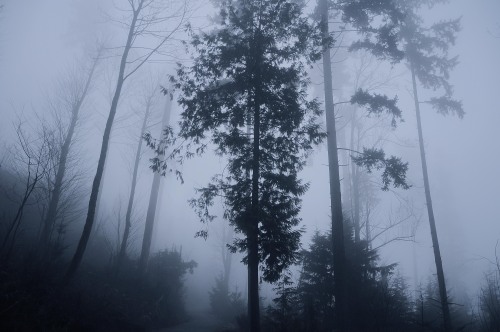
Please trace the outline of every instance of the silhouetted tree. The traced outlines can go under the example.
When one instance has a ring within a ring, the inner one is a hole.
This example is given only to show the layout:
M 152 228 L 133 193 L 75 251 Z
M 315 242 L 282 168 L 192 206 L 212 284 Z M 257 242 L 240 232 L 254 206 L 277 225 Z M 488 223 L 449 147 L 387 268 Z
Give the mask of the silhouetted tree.
M 132 224 L 132 212 L 136 188 L 139 165 L 144 137 L 146 129 L 155 101 L 155 97 L 157 97 L 159 92 L 159 86 L 154 86 L 145 94 L 143 101 L 144 113 L 140 133 L 137 137 L 138 141 L 136 151 L 130 191 L 125 218 L 125 222 L 123 234 L 120 244 L 120 249 L 117 257 L 116 266 L 116 270 L 118 271 L 123 260 L 126 256 L 126 252 L 128 247 L 128 242 Z
M 321 30 L 325 41 L 323 52 L 323 66 L 325 97 L 325 108 L 326 118 L 330 189 L 331 211 L 335 268 L 335 297 L 337 302 L 336 311 L 338 326 L 340 330 L 346 330 L 346 324 L 350 319 L 348 304 L 347 276 L 345 272 L 346 258 L 345 246 L 342 234 L 344 233 L 340 179 L 338 160 L 338 151 L 333 94 L 333 90 L 330 49 L 332 45 L 328 22 L 330 9 L 334 10 L 334 15 L 340 16 L 343 22 L 350 25 L 364 36 L 363 40 L 356 41 L 350 48 L 355 49 L 368 49 L 378 57 L 398 61 L 402 59 L 403 53 L 397 46 L 397 28 L 402 16 L 394 5 L 392 1 L 379 1 L 375 2 L 367 0 L 357 1 L 336 1 L 318 0 L 318 9 L 321 22 Z M 368 106 L 371 112 L 378 113 L 384 111 L 394 112 L 395 117 L 401 116 L 395 105 L 395 99 L 391 100 L 384 96 L 378 95 L 373 96 L 362 90 L 358 90 L 351 100 L 353 104 Z M 383 158 L 376 162 L 380 167 L 393 165 L 395 170 L 401 174 L 405 172 L 405 166 L 399 159 L 392 157 L 388 164 L 382 151 L 364 151 L 370 155 L 365 159 L 361 155 L 356 162 L 362 165 L 365 161 L 373 164 L 374 160 L 372 157 Z
M 61 84 L 61 89 L 66 89 L 66 95 L 61 97 L 64 101 L 63 107 L 67 107 L 66 112 L 69 112 L 69 121 L 66 128 L 61 128 L 63 137 L 61 144 L 56 167 L 57 169 L 48 205 L 48 209 L 42 226 L 42 230 L 40 238 L 40 243 L 46 251 L 50 244 L 50 238 L 54 228 L 58 214 L 59 203 L 62 195 L 65 175 L 67 168 L 68 158 L 73 141 L 73 138 L 80 115 L 80 111 L 87 96 L 102 50 L 102 48 L 100 48 L 84 74 L 80 73 L 75 74 Z
M 149 257 L 152 239 L 154 225 L 157 207 L 159 190 L 160 190 L 161 176 L 164 172 L 160 169 L 155 169 L 150 194 L 148 207 L 146 217 L 141 250 L 139 261 L 139 273 L 144 274 L 146 270 Z M 172 104 L 172 95 L 169 94 L 165 103 L 165 108 L 163 112 L 161 131 L 168 131 Z M 158 148 L 160 150 L 164 151 L 168 146 L 168 142 L 160 142 Z
M 349 325 L 350 329 L 356 331 L 408 331 L 411 326 L 412 312 L 406 285 L 403 279 L 394 275 L 395 264 L 384 266 L 377 266 L 378 256 L 376 250 L 370 249 L 367 242 L 363 240 L 355 241 L 353 225 L 346 223 L 345 232 L 345 240 L 347 259 L 346 271 L 349 276 L 348 285 L 350 292 L 350 311 L 354 318 Z M 333 314 L 337 302 L 334 295 L 335 285 L 333 256 L 331 242 L 331 231 L 326 234 L 315 233 L 308 251 L 304 250 L 302 257 L 302 268 L 297 290 L 297 295 L 299 299 L 301 321 L 303 324 L 302 331 L 331 331 L 333 327 L 338 325 Z
M 191 44 L 196 50 L 193 67 L 179 69 L 176 81 L 182 92 L 179 102 L 183 107 L 180 135 L 199 145 L 199 152 L 205 149 L 207 140 L 214 144 L 217 153 L 228 158 L 227 173 L 216 176 L 207 187 L 198 190 L 200 197 L 191 202 L 204 222 L 214 219 L 207 210 L 215 197 L 221 195 L 225 198 L 226 209 L 225 216 L 244 238 L 234 241 L 233 249 L 247 252 L 244 261 L 248 266 L 248 306 L 251 331 L 260 331 L 258 284 L 260 262 L 264 280 L 277 281 L 282 270 L 297 260 L 300 232 L 296 227 L 299 222 L 300 197 L 308 187 L 297 177 L 305 162 L 305 157 L 322 138 L 316 118 L 319 113 L 318 102 L 306 100 L 306 65 L 318 59 L 321 40 L 316 27 L 312 26 L 303 13 L 304 3 L 300 1 L 277 1 L 265 0 L 260 2 L 242 1 L 221 1 L 219 5 L 218 28 L 211 32 L 193 36 Z M 199 235 L 207 236 L 203 230 Z M 251 133 L 247 134 L 247 124 Z
M 19 181 L 22 185 L 18 199 L 18 206 L 14 216 L 11 220 L 7 222 L 0 248 L 1 260 L 9 260 L 22 222 L 25 209 L 37 192 L 45 189 L 45 185 L 43 181 L 51 170 L 52 165 L 52 160 L 57 148 L 54 143 L 54 132 L 49 128 L 42 124 L 40 129 L 26 129 L 24 121 L 19 119 L 15 128 L 18 141 L 12 152 L 12 164 L 14 172 L 18 174 Z
M 428 175 L 420 110 L 420 101 L 418 97 L 417 78 L 423 87 L 435 90 L 444 89 L 444 96 L 434 97 L 427 101 L 437 112 L 446 115 L 452 112 L 461 118 L 464 114 L 462 102 L 452 99 L 452 87 L 449 82 L 449 73 L 457 63 L 457 57 L 449 58 L 449 48 L 455 43 L 456 35 L 460 28 L 460 20 L 441 21 L 429 27 L 424 26 L 423 19 L 418 14 L 418 10 L 424 4 L 413 1 L 404 1 L 400 3 L 406 15 L 404 23 L 401 30 L 400 37 L 405 44 L 405 57 L 411 72 L 413 93 L 416 114 L 420 153 L 427 209 L 434 254 L 445 331 L 453 331 L 448 302 L 448 298 L 442 261 L 438 238 Z M 441 1 L 428 1 L 428 6 L 433 6 Z
M 165 2 L 153 0 L 129 0 L 127 10 L 122 10 L 125 14 L 122 24 L 128 28 L 127 38 L 122 51 L 117 81 L 105 128 L 95 177 L 92 186 L 85 225 L 76 250 L 65 277 L 66 281 L 72 279 L 81 261 L 88 242 L 94 221 L 97 199 L 107 154 L 112 127 L 116 113 L 123 85 L 125 81 L 145 64 L 153 55 L 157 54 L 160 49 L 178 30 L 185 20 L 187 9 L 186 1 L 178 3 L 174 0 Z M 154 37 L 157 42 L 152 48 L 138 47 L 146 53 L 134 55 L 133 59 L 129 59 L 129 52 L 142 38 Z M 160 27 L 166 22 L 172 24 L 170 28 Z M 163 35 L 158 33 L 160 29 L 164 29 Z M 163 14 L 168 10 L 168 14 Z

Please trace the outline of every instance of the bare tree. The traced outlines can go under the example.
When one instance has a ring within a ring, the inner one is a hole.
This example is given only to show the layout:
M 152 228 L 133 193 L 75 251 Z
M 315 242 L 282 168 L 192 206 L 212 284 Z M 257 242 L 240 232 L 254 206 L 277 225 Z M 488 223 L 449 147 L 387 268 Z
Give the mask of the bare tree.
M 51 159 L 54 152 L 53 137 L 53 133 L 48 128 L 44 126 L 37 132 L 33 130 L 28 131 L 24 128 L 25 122 L 19 119 L 15 127 L 18 142 L 13 151 L 13 167 L 23 185 L 19 199 L 18 207 L 15 215 L 8 224 L 0 249 L 6 261 L 10 258 L 15 241 L 23 219 L 23 214 L 26 207 L 36 191 L 41 190 L 43 186 L 43 180 L 48 172 L 50 172 L 51 163 Z
M 67 107 L 70 119 L 67 127 L 62 124 L 60 130 L 63 137 L 56 169 L 54 185 L 52 189 L 47 212 L 43 223 L 43 227 L 40 238 L 40 244 L 47 249 L 49 245 L 52 231 L 56 222 L 58 209 L 61 196 L 63 189 L 63 182 L 67 167 L 68 158 L 78 120 L 79 120 L 81 109 L 88 94 L 98 61 L 100 57 L 102 48 L 98 49 L 97 56 L 95 56 L 85 74 L 80 73 L 70 73 L 69 77 L 60 84 L 61 92 L 65 94 L 62 98 L 64 98 L 63 107 Z
M 151 113 L 159 93 L 159 86 L 157 86 L 153 83 L 151 88 L 144 97 L 143 103 L 140 107 L 144 107 L 144 114 L 138 140 L 134 163 L 131 186 L 125 219 L 125 224 L 124 229 L 116 264 L 116 270 L 118 271 L 122 262 L 125 257 L 131 228 L 131 219 L 137 181 L 138 170 L 143 142 L 143 137 L 146 131 L 147 125 L 151 115 Z
M 146 0 L 128 0 L 128 7 L 124 12 L 126 17 L 115 21 L 127 27 L 128 31 L 125 46 L 118 48 L 122 51 L 116 86 L 104 132 L 98 164 L 91 191 L 85 225 L 80 240 L 65 277 L 66 281 L 71 280 L 80 264 L 88 242 L 94 221 L 96 204 L 109 144 L 111 131 L 124 82 L 141 68 L 153 55 L 158 54 L 163 46 L 169 41 L 185 22 L 187 11 L 187 2 Z M 150 47 L 140 44 L 152 39 L 155 41 L 154 47 Z M 165 29 L 164 25 L 171 25 Z

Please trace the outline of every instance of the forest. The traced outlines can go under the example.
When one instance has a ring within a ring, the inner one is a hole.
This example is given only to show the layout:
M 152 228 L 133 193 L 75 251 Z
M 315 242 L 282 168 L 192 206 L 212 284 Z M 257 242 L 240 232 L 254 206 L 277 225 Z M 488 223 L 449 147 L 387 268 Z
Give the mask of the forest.
M 0 0 L 0 331 L 210 331 L 215 332 L 430 331 L 500 332 L 500 223 L 498 210 L 500 179 L 500 102 L 500 3 L 496 0 L 81 0 L 28 1 Z

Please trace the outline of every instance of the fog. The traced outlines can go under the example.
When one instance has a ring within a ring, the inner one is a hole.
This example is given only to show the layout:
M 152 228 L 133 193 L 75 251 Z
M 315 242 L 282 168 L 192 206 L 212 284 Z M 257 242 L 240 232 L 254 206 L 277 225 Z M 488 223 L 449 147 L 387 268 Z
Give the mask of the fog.
M 0 0 L 0 112 L 0 236 L 8 243 L 8 228 L 21 199 L 14 188 L 23 188 L 25 176 L 19 158 L 19 127 L 20 123 L 31 145 L 38 146 L 40 132 L 44 125 L 55 127 L 58 113 L 64 127 L 70 119 L 63 100 L 71 73 L 84 76 L 98 48 L 102 44 L 102 53 L 79 116 L 70 152 L 71 168 L 66 174 L 74 179 L 74 195 L 66 213 L 55 222 L 66 222 L 61 257 L 54 266 L 54 286 L 62 279 L 76 250 L 84 227 L 107 119 L 119 77 L 118 70 L 128 27 L 122 23 L 130 18 L 129 4 L 141 1 L 82 0 L 64 1 Z M 461 29 L 449 51 L 451 57 L 458 56 L 458 64 L 449 72 L 454 98 L 461 101 L 465 113 L 463 117 L 439 114 L 424 102 L 420 103 L 429 181 L 449 301 L 467 310 L 466 331 L 487 331 L 480 296 L 489 276 L 495 275 L 498 288 L 498 256 L 500 252 L 500 220 L 497 208 L 500 201 L 500 132 L 500 102 L 500 2 L 493 0 L 472 1 L 453 0 L 429 9 L 425 6 L 419 9 L 424 25 L 460 17 Z M 364 135 L 361 145 L 380 148 L 408 163 L 406 178 L 410 189 L 389 187 L 387 191 L 382 190 L 381 169 L 366 173 L 366 196 L 372 197 L 369 216 L 372 240 L 369 247 L 378 249 L 378 267 L 397 263 L 392 273 L 405 279 L 409 300 L 416 301 L 430 282 L 436 286 L 436 268 L 426 205 L 410 69 L 403 61 L 379 60 L 363 51 L 349 52 L 348 45 L 359 38 L 356 32 L 337 33 L 340 17 L 332 17 L 330 25 L 335 41 L 332 47 L 333 98 L 335 103 L 342 203 L 345 220 L 354 218 L 351 182 L 352 151 L 350 131 L 352 111 L 362 119 Z M 88 274 L 111 270 L 120 249 L 129 199 L 137 145 L 143 139 L 131 218 L 131 227 L 123 273 L 131 273 L 139 260 L 154 173 L 151 167 L 155 153 L 141 136 L 141 125 L 150 95 L 150 115 L 146 122 L 146 132 L 156 139 L 161 137 L 163 113 L 173 95 L 169 124 L 176 136 L 185 106 L 177 102 L 183 91 L 171 89 L 170 76 L 176 77 L 177 62 L 187 67 L 193 64 L 195 53 L 187 45 L 196 33 L 209 32 L 217 28 L 216 9 L 208 2 L 190 0 L 185 1 L 164 1 L 167 20 L 153 27 L 154 33 L 140 35 L 131 51 L 125 74 L 144 61 L 124 82 L 113 123 L 90 239 L 71 287 L 86 289 L 93 281 L 113 285 L 114 276 L 84 278 Z M 222 256 L 234 232 L 223 212 L 229 206 L 222 196 L 215 198 L 209 211 L 216 217 L 209 223 L 200 223 L 200 215 L 189 202 L 217 174 L 228 174 L 228 156 L 215 154 L 215 144 L 211 141 L 202 155 L 179 159 L 181 154 L 168 162 L 166 173 L 161 179 L 149 257 L 163 250 L 179 252 L 183 262 L 195 261 L 198 265 L 180 276 L 184 312 L 177 317 L 158 318 L 173 312 L 169 310 L 145 321 L 139 319 L 132 325 L 102 325 L 105 330 L 197 330 L 244 330 L 245 321 L 219 319 L 210 307 L 209 294 L 224 271 Z M 308 156 L 299 177 L 310 186 L 302 197 L 298 228 L 303 229 L 299 248 L 309 250 L 316 232 L 325 233 L 332 229 L 327 139 L 323 139 Z M 48 197 L 42 193 L 31 199 L 7 259 L 3 255 L 1 269 L 14 279 L 28 257 L 32 257 L 48 205 Z M 389 116 L 378 117 L 348 103 L 358 86 L 357 75 L 374 86 L 373 92 L 397 98 L 397 105 L 402 112 L 402 119 L 393 129 Z M 25 326 L 26 330 L 76 328 L 70 323 L 58 324 L 57 303 L 74 300 L 70 295 L 60 295 L 47 301 L 53 306 L 38 304 L 48 312 Z M 239 293 L 246 309 L 248 298 L 247 266 L 242 262 L 245 252 L 232 254 L 228 292 Z M 22 303 L 37 299 L 26 295 L 18 310 L 10 308 L 12 299 L 2 298 L 0 316 L 7 317 L 5 328 L 22 329 L 15 323 L 35 309 Z M 307 90 L 309 98 L 317 98 L 324 110 L 324 77 L 321 57 L 307 69 L 311 83 Z M 261 321 L 276 295 L 275 284 L 264 281 L 262 271 L 259 277 Z M 281 272 L 290 275 L 295 286 L 300 283 L 303 266 L 298 262 Z M 419 86 L 420 101 L 427 101 L 441 93 Z M 306 1 L 305 11 L 312 14 L 317 2 Z M 318 118 L 322 131 L 326 132 L 325 113 Z M 178 138 L 168 151 L 186 142 Z M 207 238 L 194 236 L 200 231 L 207 232 Z M 94 325 L 82 326 L 83 330 L 94 330 Z M 369 237 L 362 228 L 361 238 Z M 460 328 L 457 318 L 453 331 Z M 398 331 L 396 327 L 381 330 Z

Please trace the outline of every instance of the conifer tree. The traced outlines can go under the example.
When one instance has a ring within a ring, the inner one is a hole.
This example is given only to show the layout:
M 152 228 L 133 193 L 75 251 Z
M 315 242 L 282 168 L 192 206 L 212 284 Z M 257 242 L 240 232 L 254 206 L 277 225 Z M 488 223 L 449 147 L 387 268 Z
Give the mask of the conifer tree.
M 246 252 L 244 261 L 248 266 L 248 311 L 251 331 L 260 331 L 258 283 L 260 266 L 263 280 L 273 282 L 278 280 L 282 271 L 297 260 L 300 236 L 299 223 L 300 197 L 309 187 L 299 179 L 298 174 L 305 164 L 305 157 L 323 137 L 316 119 L 320 112 L 318 102 L 307 100 L 306 90 L 308 85 L 306 70 L 311 62 L 319 59 L 321 40 L 318 28 L 312 25 L 303 13 L 304 2 L 288 0 L 237 1 L 226 0 L 219 3 L 218 28 L 211 32 L 194 35 L 191 44 L 194 48 L 194 63 L 190 68 L 179 68 L 176 84 L 181 91 L 179 102 L 182 106 L 181 136 L 192 140 L 198 147 L 198 152 L 204 151 L 208 142 L 213 144 L 217 154 L 227 159 L 226 173 L 215 176 L 208 186 L 199 190 L 199 197 L 192 202 L 202 221 L 207 222 L 214 218 L 208 210 L 216 196 L 224 196 L 226 209 L 225 216 L 242 237 L 235 240 L 231 249 Z M 207 232 L 201 231 L 199 235 L 206 236 Z
M 453 99 L 453 90 L 449 80 L 450 71 L 457 65 L 457 57 L 449 57 L 449 48 L 455 43 L 456 35 L 460 28 L 460 19 L 439 22 L 425 28 L 422 18 L 418 15 L 418 11 L 424 3 L 420 3 L 408 0 L 400 3 L 405 14 L 405 20 L 401 30 L 400 37 L 405 45 L 405 59 L 410 69 L 412 80 L 413 96 L 415 105 L 421 162 L 427 209 L 435 260 L 441 306 L 443 317 L 444 331 L 453 331 L 451 319 L 444 273 L 431 195 L 425 151 L 420 108 L 421 101 L 418 96 L 417 78 L 423 88 L 444 92 L 442 96 L 430 98 L 426 103 L 431 105 L 437 112 L 446 115 L 452 113 L 462 118 L 464 114 L 461 101 Z M 436 0 L 425 3 L 430 7 L 442 1 Z
M 318 0 L 318 11 L 323 39 L 323 65 L 325 101 L 329 171 L 331 216 L 332 220 L 333 262 L 335 309 L 337 328 L 342 331 L 347 330 L 351 318 L 348 300 L 349 294 L 346 271 L 346 253 L 343 235 L 344 231 L 344 218 L 342 210 L 342 205 L 338 151 L 335 117 L 335 105 L 333 101 L 333 80 L 331 68 L 331 47 L 335 45 L 335 40 L 331 40 L 329 26 L 330 12 L 355 31 L 359 32 L 361 39 L 357 40 L 350 46 L 350 50 L 364 49 L 381 59 L 386 59 L 394 63 L 400 61 L 404 55 L 403 51 L 399 49 L 397 34 L 403 15 L 391 0 L 375 1 L 370 0 L 348 1 L 336 1 Z M 354 160 L 358 165 L 368 167 L 369 172 L 372 168 L 383 169 L 383 189 L 387 190 L 391 182 L 396 186 L 408 188 L 405 179 L 407 164 L 395 157 L 386 158 L 384 151 L 377 149 L 364 149 L 363 153 L 356 155 Z M 391 99 L 383 95 L 372 95 L 363 90 L 358 90 L 352 97 L 350 102 L 367 108 L 368 112 L 376 114 L 388 113 L 393 115 L 393 126 L 401 116 L 401 112 L 396 105 L 397 98 Z

